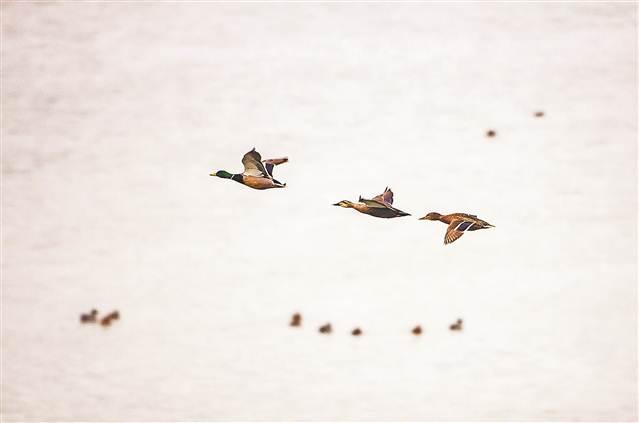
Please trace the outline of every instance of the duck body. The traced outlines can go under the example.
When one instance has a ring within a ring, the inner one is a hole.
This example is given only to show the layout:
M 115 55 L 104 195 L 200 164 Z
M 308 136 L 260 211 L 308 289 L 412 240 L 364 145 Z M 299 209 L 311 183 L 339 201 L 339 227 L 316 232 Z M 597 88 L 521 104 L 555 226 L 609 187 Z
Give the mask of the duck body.
M 487 229 L 495 226 L 481 219 L 474 215 L 463 213 L 454 213 L 446 215 L 442 215 L 436 212 L 431 212 L 418 220 L 435 220 L 440 221 L 448 225 L 444 240 L 444 244 L 448 244 L 453 242 L 460 238 L 466 231 L 475 231 L 481 229 Z
M 387 187 L 383 193 L 374 197 L 371 199 L 365 199 L 360 196 L 358 202 L 354 203 L 345 199 L 333 205 L 345 208 L 352 208 L 361 213 L 380 218 L 393 218 L 411 215 L 392 206 L 393 200 L 393 192 Z
M 243 156 L 242 162 L 244 166 L 244 172 L 237 174 L 233 174 L 223 170 L 211 173 L 210 176 L 216 176 L 225 179 L 230 179 L 251 188 L 259 190 L 264 190 L 274 188 L 284 188 L 286 184 L 280 182 L 273 178 L 273 170 L 274 166 L 284 163 L 288 161 L 287 157 L 275 159 L 262 160 L 261 156 L 254 148 Z
M 97 316 L 98 312 L 96 309 L 92 309 L 90 313 L 86 314 L 82 313 L 79 320 L 83 323 L 93 323 L 97 321 Z
M 289 325 L 293 327 L 297 327 L 301 325 L 302 318 L 300 314 L 299 313 L 295 313 L 292 317 L 290 322 Z
M 332 331 L 332 325 L 329 323 L 327 323 L 319 328 L 319 332 L 323 334 L 330 334 Z
M 463 320 L 461 319 L 457 319 L 457 321 L 453 324 L 450 325 L 449 328 L 452 331 L 461 331 L 463 328 Z

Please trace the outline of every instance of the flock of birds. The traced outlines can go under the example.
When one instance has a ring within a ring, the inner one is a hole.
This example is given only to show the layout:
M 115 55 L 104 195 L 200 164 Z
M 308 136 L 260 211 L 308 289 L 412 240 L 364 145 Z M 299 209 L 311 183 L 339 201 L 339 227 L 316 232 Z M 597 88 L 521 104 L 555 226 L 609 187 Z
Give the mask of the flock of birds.
M 243 156 L 242 161 L 244 168 L 242 173 L 233 174 L 224 170 L 214 171 L 209 175 L 225 179 L 230 179 L 254 189 L 263 190 L 274 188 L 283 188 L 287 185 L 273 178 L 273 171 L 275 166 L 288 162 L 288 157 L 262 160 L 261 155 L 254 148 Z M 444 245 L 449 244 L 457 240 L 466 232 L 492 228 L 493 225 L 479 218 L 475 215 L 464 213 L 455 213 L 443 215 L 436 212 L 430 212 L 418 220 L 426 220 L 439 221 L 448 225 L 444 238 Z M 346 200 L 342 200 L 332 205 L 346 208 L 351 208 L 361 213 L 380 218 L 392 218 L 410 216 L 410 214 L 393 207 L 393 191 L 387 187 L 384 192 L 370 199 L 366 199 L 360 196 L 357 203 Z M 99 319 L 97 309 L 93 309 L 88 313 L 81 314 L 80 319 L 81 323 L 94 323 L 98 322 L 103 326 L 110 326 L 112 321 L 119 319 L 119 312 L 116 310 Z M 301 326 L 301 317 L 300 313 L 294 313 L 289 326 Z M 462 330 L 463 320 L 458 318 L 457 321 L 449 326 L 450 330 L 458 331 Z M 332 332 L 332 324 L 328 323 L 319 328 L 319 332 L 326 334 Z M 350 333 L 354 336 L 359 336 L 364 332 L 357 326 Z M 420 335 L 422 331 L 421 326 L 417 325 L 412 330 L 413 335 Z M 486 132 L 486 137 L 496 137 L 496 131 L 491 129 Z M 539 118 L 544 116 L 544 111 L 536 111 L 533 116 Z
M 302 324 L 302 317 L 300 313 L 294 313 L 291 318 L 289 326 L 294 327 L 300 327 Z M 463 319 L 458 319 L 449 326 L 449 330 L 454 331 L 459 331 L 463 330 Z M 318 328 L 319 333 L 326 334 L 332 333 L 333 329 L 331 323 L 326 323 Z M 416 325 L 411 331 L 412 334 L 417 336 L 422 334 L 422 328 L 420 325 Z M 361 327 L 356 327 L 351 331 L 351 335 L 355 336 L 359 336 L 363 334 Z
M 243 156 L 242 161 L 245 170 L 240 173 L 231 173 L 225 170 L 213 171 L 209 175 L 225 179 L 229 179 L 251 188 L 261 190 L 286 187 L 286 184 L 274 179 L 273 172 L 275 166 L 288 162 L 288 157 L 263 160 L 259 152 L 254 148 Z M 342 200 L 332 205 L 347 208 L 351 208 L 360 213 L 380 218 L 393 218 L 411 215 L 393 206 L 394 195 L 391 189 L 387 187 L 384 192 L 370 199 L 360 196 L 357 202 Z M 495 226 L 479 218 L 475 215 L 464 213 L 455 213 L 443 215 L 436 212 L 431 212 L 418 219 L 423 220 L 439 221 L 448 225 L 444 238 L 444 245 L 449 244 L 457 240 L 466 232 L 494 227 Z M 302 315 L 296 312 L 291 318 L 289 325 L 293 327 L 299 327 L 302 323 Z M 458 319 L 448 327 L 452 331 L 461 331 L 463 327 L 463 319 Z M 334 330 L 329 322 L 319 327 L 318 331 L 323 334 L 329 334 Z M 421 326 L 417 325 L 412 329 L 411 333 L 417 336 L 423 332 Z M 354 336 L 359 336 L 363 334 L 362 328 L 356 327 L 350 332 Z M 487 137 L 496 137 L 496 131 L 492 130 L 486 132 Z M 544 112 L 536 112 L 534 117 L 542 117 Z
M 224 170 L 210 173 L 210 176 L 215 176 L 225 179 L 230 179 L 253 189 L 264 190 L 274 188 L 283 188 L 287 185 L 273 178 L 274 167 L 280 164 L 288 162 L 288 158 L 282 158 L 262 160 L 261 155 L 254 148 L 243 156 L 242 161 L 245 170 L 241 173 L 233 174 Z M 495 226 L 479 218 L 475 215 L 463 213 L 454 213 L 445 215 L 435 212 L 430 212 L 418 220 L 430 220 L 443 222 L 448 225 L 443 244 L 448 244 L 457 240 L 466 232 L 494 227 Z M 351 208 L 361 213 L 380 218 L 393 218 L 411 215 L 393 206 L 393 191 L 387 187 L 384 192 L 370 199 L 360 197 L 357 203 L 346 200 L 342 200 L 333 205 L 345 208 Z

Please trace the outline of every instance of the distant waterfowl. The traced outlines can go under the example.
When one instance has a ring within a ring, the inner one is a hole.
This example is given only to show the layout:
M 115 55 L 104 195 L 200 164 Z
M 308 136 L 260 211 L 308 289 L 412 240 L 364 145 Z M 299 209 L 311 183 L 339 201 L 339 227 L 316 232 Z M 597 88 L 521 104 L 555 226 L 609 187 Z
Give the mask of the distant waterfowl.
M 360 336 L 362 334 L 362 330 L 360 328 L 356 328 L 350 333 L 354 336 Z
M 289 324 L 290 326 L 297 327 L 301 325 L 301 316 L 299 313 L 295 313 L 294 315 L 293 313 L 291 320 Z
M 544 116 L 544 112 L 542 111 L 538 111 L 536 112 L 535 112 L 534 116 L 540 118 L 538 117 L 542 117 Z
M 80 319 L 81 323 L 91 323 L 96 322 L 98 312 L 96 309 L 92 309 L 90 313 L 86 314 L 86 313 L 81 314 Z
M 460 331 L 462 330 L 463 320 L 461 319 L 457 319 L 457 321 L 453 324 L 450 325 L 449 328 L 452 331 Z
M 489 137 L 495 137 L 496 135 L 496 131 L 494 130 L 489 130 L 486 132 L 486 136 Z
M 110 326 L 112 321 L 114 320 L 118 320 L 120 317 L 120 313 L 116 310 L 108 314 L 100 320 L 100 324 L 103 326 Z
M 273 188 L 282 188 L 287 185 L 278 181 L 273 178 L 273 170 L 274 166 L 284 163 L 288 161 L 287 157 L 275 159 L 262 160 L 260 155 L 254 148 L 244 155 L 242 161 L 245 170 L 239 174 L 232 174 L 224 170 L 213 172 L 209 175 L 233 180 L 254 189 L 263 190 Z
M 405 216 L 409 216 L 409 214 L 397 209 L 392 206 L 393 200 L 393 192 L 387 187 L 383 193 L 374 197 L 370 200 L 359 197 L 358 203 L 354 203 L 347 200 L 343 200 L 333 205 L 347 208 L 352 208 L 361 213 L 381 218 L 392 218 Z
M 330 323 L 327 323 L 319 328 L 319 332 L 325 334 L 331 333 L 332 331 L 332 327 Z
M 422 329 L 421 326 L 418 325 L 414 327 L 411 332 L 415 335 L 420 335 L 422 333 Z
M 455 213 L 446 215 L 442 215 L 435 212 L 431 212 L 418 220 L 437 220 L 449 225 L 446 232 L 444 240 L 444 244 L 448 244 L 453 242 L 461 237 L 465 231 L 472 231 L 494 227 L 495 226 L 483 220 L 479 219 L 476 215 L 472 215 L 463 213 Z

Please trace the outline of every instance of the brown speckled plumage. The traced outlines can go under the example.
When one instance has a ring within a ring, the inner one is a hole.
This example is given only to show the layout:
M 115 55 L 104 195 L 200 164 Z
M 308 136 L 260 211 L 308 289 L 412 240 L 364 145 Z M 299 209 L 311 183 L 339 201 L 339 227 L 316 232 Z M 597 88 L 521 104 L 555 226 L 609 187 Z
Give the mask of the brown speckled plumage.
M 419 220 L 437 220 L 447 224 L 448 226 L 444 239 L 444 245 L 449 244 L 457 240 L 463 235 L 465 231 L 472 231 L 494 227 L 494 225 L 490 224 L 474 215 L 463 213 L 456 213 L 444 215 L 434 212 L 430 212 Z

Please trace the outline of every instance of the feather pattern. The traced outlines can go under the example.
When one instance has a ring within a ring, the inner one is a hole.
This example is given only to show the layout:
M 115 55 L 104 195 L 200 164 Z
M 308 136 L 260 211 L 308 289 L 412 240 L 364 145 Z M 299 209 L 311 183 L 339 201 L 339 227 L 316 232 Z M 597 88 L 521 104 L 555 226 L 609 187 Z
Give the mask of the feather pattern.
M 487 229 L 495 226 L 473 215 L 464 213 L 456 213 L 444 215 L 434 212 L 430 212 L 420 220 L 437 220 L 447 224 L 448 225 L 444 239 L 444 245 L 449 244 L 457 240 L 467 231 L 475 231 L 481 229 Z
M 265 168 L 262 162 L 261 156 L 254 148 L 245 154 L 242 159 L 242 162 L 244 166 L 244 170 L 243 175 L 250 176 L 261 177 L 265 177 L 270 178 L 269 174 Z

